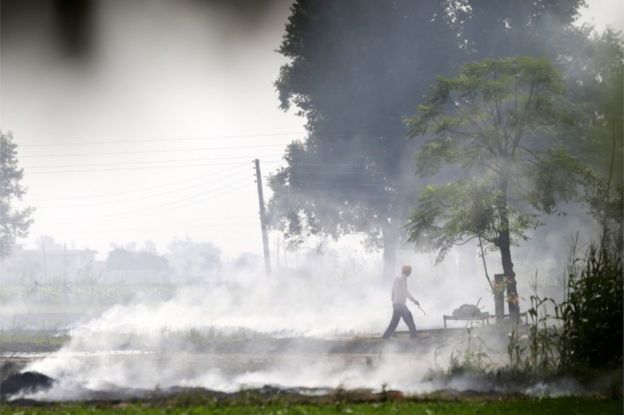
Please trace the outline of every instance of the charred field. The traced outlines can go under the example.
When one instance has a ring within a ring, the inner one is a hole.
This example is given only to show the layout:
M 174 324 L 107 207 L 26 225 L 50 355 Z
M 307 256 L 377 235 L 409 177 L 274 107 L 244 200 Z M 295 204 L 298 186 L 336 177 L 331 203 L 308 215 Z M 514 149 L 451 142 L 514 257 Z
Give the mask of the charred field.
M 196 333 L 168 334 L 167 343 L 175 346 L 174 337 L 193 338 L 194 346 L 181 350 L 148 349 L 140 350 L 79 351 L 76 347 L 64 357 L 70 365 L 89 367 L 123 368 L 127 383 L 102 382 L 90 385 L 88 378 L 74 379 L 66 377 L 57 379 L 36 372 L 37 363 L 64 353 L 60 344 L 45 352 L 32 352 L 45 336 L 40 333 L 23 342 L 5 343 L 0 358 L 2 381 L 2 413 L 106 413 L 110 412 L 133 413 L 293 413 L 502 413 L 621 413 L 621 369 L 605 372 L 536 377 L 521 373 L 496 369 L 495 361 L 504 361 L 503 336 L 497 348 L 493 340 L 501 328 L 484 326 L 470 331 L 473 338 L 488 338 L 490 370 L 473 370 L 448 367 L 449 354 L 468 339 L 466 328 L 421 330 L 416 339 L 409 339 L 403 331 L 391 340 L 362 336 L 336 339 L 298 338 L 277 338 L 268 336 L 216 338 Z M 141 371 L 151 367 L 155 373 L 166 372 L 168 366 L 176 366 L 173 383 L 154 384 L 149 388 Z M 387 371 L 406 371 L 401 385 L 374 384 Z M 297 374 L 311 370 L 309 376 L 297 378 Z M 219 380 L 206 380 L 205 374 L 211 374 Z
M 622 414 L 624 390 L 624 27 L 624 2 L 615 0 L 341 0 L 206 0 L 202 1 L 0 0 L 0 414 L 68 413 L 387 414 Z

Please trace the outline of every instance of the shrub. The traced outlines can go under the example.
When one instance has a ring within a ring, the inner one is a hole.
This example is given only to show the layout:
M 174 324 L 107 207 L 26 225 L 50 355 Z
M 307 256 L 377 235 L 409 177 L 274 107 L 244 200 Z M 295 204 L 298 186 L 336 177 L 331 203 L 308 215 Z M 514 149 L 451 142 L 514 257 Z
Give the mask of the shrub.
M 562 322 L 560 342 L 560 351 L 561 367 L 565 369 L 581 366 L 597 368 L 595 367 L 622 365 L 623 331 L 624 316 L 623 311 L 623 270 L 621 253 L 617 250 L 591 245 L 579 274 L 573 266 L 568 281 L 568 298 L 556 308 L 557 316 Z

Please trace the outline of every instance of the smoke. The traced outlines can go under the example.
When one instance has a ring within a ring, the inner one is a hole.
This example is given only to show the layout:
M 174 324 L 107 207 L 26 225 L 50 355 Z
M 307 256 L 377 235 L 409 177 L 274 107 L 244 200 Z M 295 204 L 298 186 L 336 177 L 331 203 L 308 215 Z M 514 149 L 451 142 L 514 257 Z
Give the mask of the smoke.
M 415 270 L 407 283 L 427 314 L 411 307 L 417 326 L 421 331 L 416 340 L 400 339 L 384 341 L 379 338 L 391 317 L 390 294 L 391 281 L 380 279 L 380 259 L 377 255 L 366 256 L 342 246 L 338 257 L 329 247 L 325 253 L 311 252 L 300 260 L 300 268 L 280 271 L 268 278 L 260 269 L 225 267 L 218 278 L 191 285 L 180 285 L 171 299 L 161 300 L 139 296 L 128 304 L 113 305 L 98 317 L 77 325 L 70 331 L 71 340 L 59 351 L 32 362 L 25 370 L 40 372 L 57 380 L 52 389 L 27 396 L 34 399 L 49 400 L 89 399 L 103 392 L 135 395 L 146 391 L 179 387 L 197 387 L 226 392 L 269 385 L 285 388 L 311 388 L 320 393 L 335 388 L 397 389 L 409 393 L 426 393 L 442 389 L 524 392 L 534 394 L 576 393 L 581 389 L 544 385 L 498 385 L 485 378 L 462 376 L 444 380 L 430 378 L 430 372 L 448 368 L 451 354 L 461 355 L 470 340 L 481 347 L 493 364 L 505 363 L 506 333 L 485 327 L 472 335 L 462 329 L 444 332 L 426 329 L 442 327 L 442 316 L 462 304 L 479 302 L 483 310 L 493 311 L 485 278 L 478 275 L 480 259 L 473 248 L 452 251 L 443 263 L 436 266 L 434 256 L 402 251 L 399 260 L 412 264 Z M 449 322 L 460 329 L 466 324 Z
M 408 285 L 424 310 L 412 309 L 420 335 L 415 341 L 399 339 L 386 342 L 379 339 L 391 316 L 390 291 L 392 280 L 380 278 L 382 259 L 378 253 L 363 252 L 356 237 L 316 250 L 300 251 L 297 267 L 284 267 L 268 278 L 259 268 L 226 266 L 201 282 L 179 282 L 170 298 L 155 298 L 145 294 L 107 308 L 96 317 L 76 324 L 70 330 L 71 340 L 59 351 L 32 362 L 25 370 L 38 371 L 58 380 L 52 389 L 29 397 L 46 400 L 87 399 L 97 391 L 144 390 L 178 387 L 199 387 L 228 392 L 270 384 L 285 387 L 325 389 L 339 387 L 380 389 L 384 386 L 410 393 L 425 393 L 444 388 L 491 391 L 504 388 L 478 376 L 458 376 L 443 382 L 428 379 L 428 373 L 448 367 L 451 354 L 462 353 L 469 335 L 464 331 L 435 332 L 443 323 L 442 317 L 466 302 L 493 313 L 493 303 L 477 246 L 471 243 L 451 250 L 444 261 L 436 265 L 435 254 L 415 253 L 411 246 L 398 251 L 397 267 L 407 262 L 414 267 Z M 13 103 L 9 107 L 9 119 L 28 126 L 30 113 L 13 104 L 41 102 L 39 89 L 47 92 L 51 102 L 71 90 L 77 104 L 91 110 L 77 113 L 72 105 L 56 107 L 56 118 L 69 120 L 67 130 L 49 138 L 45 122 L 36 126 L 29 136 L 54 142 L 59 136 L 80 141 L 83 131 L 93 131 L 92 126 L 107 126 L 108 133 L 123 130 L 123 136 L 193 136 L 198 131 L 226 130 L 240 121 L 240 114 L 254 114 L 253 108 L 242 105 L 252 100 L 266 106 L 271 82 L 256 90 L 242 81 L 250 77 L 250 68 L 234 50 L 244 50 L 253 60 L 262 61 L 252 37 L 263 18 L 273 22 L 271 7 L 251 1 L 239 3 L 221 2 L 191 8 L 154 3 L 117 2 L 95 14 L 100 25 L 95 33 L 84 33 L 80 26 L 65 32 L 70 50 L 88 58 L 92 71 L 60 71 L 66 62 L 55 65 L 56 82 L 38 84 L 23 97 L 19 88 L 30 81 L 21 68 L 42 68 L 42 55 L 16 53 L 8 68 L 18 82 L 7 89 Z M 385 177 L 406 194 L 417 193 L 412 156 L 417 143 L 407 141 L 401 117 L 409 115 L 434 75 L 449 71 L 445 50 L 431 52 L 438 60 L 420 59 L 412 49 L 411 37 L 401 37 L 383 24 L 368 36 L 376 42 L 362 42 L 362 59 L 368 63 L 372 44 L 388 59 L 372 58 L 373 80 L 351 75 L 355 65 L 347 64 L 344 79 L 351 79 L 357 94 L 337 92 L 335 108 L 348 108 L 352 119 L 372 127 L 361 140 L 334 136 L 339 129 L 328 128 L 330 161 L 319 158 L 302 167 L 300 176 L 323 196 L 325 185 L 352 200 L 365 199 L 362 209 L 378 206 L 388 188 Z M 531 241 L 513 249 L 523 310 L 527 309 L 530 277 L 538 273 L 543 294 L 563 293 L 562 277 L 571 239 L 580 229 L 581 247 L 596 234 L 596 228 L 576 206 L 568 216 L 545 218 L 546 224 L 529 235 Z M 578 393 L 579 389 L 573 381 L 552 385 L 518 385 L 504 389 L 538 395 Z M 505 354 L 505 333 L 493 334 L 485 330 L 481 339 L 494 364 L 500 364 Z M 352 210 L 352 227 L 363 231 L 391 216 L 397 222 L 402 214 L 391 215 L 379 207 L 373 216 Z M 377 157 L 381 172 L 355 177 L 345 165 L 358 163 L 366 170 L 358 155 L 364 149 Z M 9 299 L 0 306 L 0 313 L 30 310 L 28 299 Z M 386 33 L 409 44 L 405 54 L 390 48 L 376 33 Z M 318 201 L 332 212 L 344 213 L 348 208 L 321 196 Z M 489 276 L 502 271 L 496 254 L 486 256 Z M 117 106 L 137 120 L 130 125 L 109 110 Z M 260 241 L 246 229 L 232 239 Z M 221 11 L 204 21 L 194 14 L 216 9 Z M 237 119 L 219 116 L 223 107 L 233 109 Z M 254 206 L 241 200 L 221 210 L 230 215 L 236 205 Z M 235 85 L 208 81 L 226 74 Z M 408 56 L 418 61 L 386 68 Z M 193 43 L 171 41 L 173 31 Z M 411 35 L 415 25 L 408 21 L 402 30 Z M 158 233 L 160 227 L 150 222 L 143 228 Z M 267 69 L 269 81 L 276 77 L 276 66 Z M 245 121 L 253 126 L 262 116 L 253 115 Z M 342 128 L 342 116 L 328 111 Z M 171 85 L 164 100 L 162 94 L 163 85 Z M 212 91 L 210 100 L 196 91 Z M 153 121 L 160 118 L 171 121 L 164 126 Z M 141 14 L 142 7 L 151 7 L 152 13 Z M 368 33 L 367 25 L 353 25 Z M 197 56 L 220 56 L 213 60 Z M 461 329 L 463 323 L 448 323 Z M 340 46 L 334 53 L 342 57 Z M 42 104 L 38 111 L 50 109 Z M 146 62 L 152 64 L 146 74 Z
M 394 384 L 388 374 L 394 364 L 386 364 L 386 357 L 375 358 L 374 368 L 364 362 L 364 358 L 355 354 L 347 358 L 328 354 L 332 346 L 347 336 L 378 337 L 390 318 L 389 281 L 382 282 L 371 270 L 378 264 L 372 263 L 356 271 L 344 264 L 333 268 L 333 272 L 311 275 L 300 272 L 285 272 L 268 278 L 258 269 L 224 270 L 220 280 L 197 285 L 179 287 L 174 297 L 166 301 L 138 300 L 130 305 L 116 305 L 105 311 L 101 316 L 72 329 L 70 342 L 60 351 L 31 364 L 27 369 L 40 372 L 61 381 L 42 399 L 79 398 L 80 391 L 117 388 L 152 389 L 156 387 L 193 386 L 233 392 L 244 386 L 261 386 L 265 384 L 302 387 L 379 387 L 384 383 Z M 411 368 L 404 373 L 424 373 L 428 364 L 419 361 L 417 369 Z M 396 387 L 406 387 L 410 382 L 402 374 L 397 377 Z M 321 259 L 315 255 L 303 268 L 311 268 L 310 263 Z M 360 360 L 354 367 L 349 359 Z
M 382 255 L 364 251 L 359 238 L 347 238 L 335 243 L 325 243 L 322 248 L 289 252 L 290 267 L 277 268 L 273 275 L 267 277 L 259 263 L 244 268 L 235 262 L 226 262 L 222 268 L 202 279 L 181 280 L 170 297 L 162 298 L 140 293 L 129 301 L 111 306 L 95 318 L 75 323 L 69 333 L 71 339 L 61 350 L 33 361 L 25 370 L 40 372 L 57 380 L 52 389 L 27 396 L 34 399 L 49 400 L 91 399 L 102 393 L 136 396 L 147 391 L 180 387 L 197 387 L 226 392 L 272 385 L 285 388 L 313 388 L 319 393 L 334 388 L 398 389 L 407 393 L 426 393 L 442 389 L 514 392 L 548 396 L 583 393 L 583 389 L 572 380 L 559 380 L 551 384 L 496 384 L 486 377 L 464 375 L 442 380 L 429 377 L 432 371 L 444 370 L 451 363 L 451 355 L 460 356 L 470 340 L 481 348 L 495 366 L 506 362 L 507 337 L 505 331 L 484 329 L 470 337 L 463 322 L 448 322 L 456 331 L 435 331 L 443 325 L 442 317 L 461 305 L 478 303 L 481 310 L 493 313 L 493 304 L 477 245 L 469 244 L 451 250 L 444 261 L 436 265 L 436 254 L 415 253 L 412 249 L 399 250 L 397 264 L 409 263 L 414 267 L 408 282 L 409 290 L 419 300 L 424 312 L 410 305 L 420 334 L 416 340 L 398 339 L 383 342 L 380 337 L 391 317 L 390 289 L 392 281 L 380 277 Z M 539 272 L 539 293 L 564 293 L 561 279 L 575 230 L 581 230 L 578 246 L 582 248 L 596 230 L 581 211 L 567 216 L 554 218 L 531 235 L 532 241 L 515 249 L 523 311 L 527 309 L 530 277 Z M 3 303 L 2 312 L 10 312 L 19 301 L 24 312 L 30 310 L 27 298 Z M 493 253 L 486 256 L 490 277 L 500 268 L 497 256 Z M 406 330 L 401 322 L 398 330 Z

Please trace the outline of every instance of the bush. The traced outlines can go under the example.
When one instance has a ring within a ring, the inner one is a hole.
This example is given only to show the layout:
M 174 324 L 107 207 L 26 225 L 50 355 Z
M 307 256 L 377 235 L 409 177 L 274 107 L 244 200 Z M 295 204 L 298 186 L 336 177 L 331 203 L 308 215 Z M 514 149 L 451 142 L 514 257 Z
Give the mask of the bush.
M 592 245 L 589 249 L 585 259 L 585 263 L 580 272 L 571 271 L 568 282 L 568 298 L 556 308 L 558 317 L 562 322 L 560 345 L 561 368 L 567 369 L 581 366 L 594 368 L 608 366 L 622 365 L 623 333 L 623 286 L 624 282 L 621 253 L 616 250 Z

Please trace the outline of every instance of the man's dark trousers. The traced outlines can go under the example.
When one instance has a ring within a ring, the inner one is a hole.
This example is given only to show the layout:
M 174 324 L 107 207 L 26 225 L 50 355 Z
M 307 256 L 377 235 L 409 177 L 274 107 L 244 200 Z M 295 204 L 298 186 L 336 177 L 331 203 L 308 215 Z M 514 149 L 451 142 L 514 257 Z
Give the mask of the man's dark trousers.
M 396 329 L 401 317 L 408 327 L 410 332 L 410 337 L 416 337 L 416 329 L 412 314 L 411 313 L 405 304 L 393 304 L 393 312 L 391 320 L 389 325 L 382 337 L 386 339 L 392 336 L 392 335 Z

